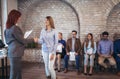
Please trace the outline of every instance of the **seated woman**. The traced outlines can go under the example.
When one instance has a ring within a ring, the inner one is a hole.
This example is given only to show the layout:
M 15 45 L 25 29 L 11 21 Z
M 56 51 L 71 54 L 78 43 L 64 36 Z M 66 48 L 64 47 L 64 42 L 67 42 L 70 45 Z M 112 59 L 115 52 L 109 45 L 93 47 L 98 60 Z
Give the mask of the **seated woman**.
M 116 74 L 120 76 L 120 38 L 118 37 L 117 38 L 114 42 L 114 54 L 117 66 L 117 71 L 119 72 Z M 119 35 L 115 35 L 117 36 Z
M 84 54 L 85 52 L 84 57 L 84 75 L 87 75 L 87 71 L 88 61 L 90 58 L 90 69 L 89 73 L 90 77 L 92 74 L 94 62 L 94 59 L 96 51 L 96 43 L 93 39 L 93 35 L 90 33 L 87 35 L 87 39 L 84 44 Z
M 56 54 L 57 56 L 56 55 L 57 62 L 57 66 L 58 72 L 60 72 L 61 60 L 62 57 L 63 59 L 66 53 L 66 44 L 65 40 L 63 40 L 62 34 L 63 33 L 59 32 L 58 37 L 58 45 L 60 46 L 61 44 L 61 50 L 57 50 Z M 59 49 L 59 48 L 58 47 L 58 49 Z

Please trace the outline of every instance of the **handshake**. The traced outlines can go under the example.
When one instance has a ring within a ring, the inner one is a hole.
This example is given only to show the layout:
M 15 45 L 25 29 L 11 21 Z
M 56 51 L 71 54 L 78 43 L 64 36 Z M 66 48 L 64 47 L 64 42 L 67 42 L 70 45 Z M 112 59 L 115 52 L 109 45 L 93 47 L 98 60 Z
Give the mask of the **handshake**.
M 35 43 L 38 43 L 38 38 L 36 37 L 34 38 L 33 38 Z

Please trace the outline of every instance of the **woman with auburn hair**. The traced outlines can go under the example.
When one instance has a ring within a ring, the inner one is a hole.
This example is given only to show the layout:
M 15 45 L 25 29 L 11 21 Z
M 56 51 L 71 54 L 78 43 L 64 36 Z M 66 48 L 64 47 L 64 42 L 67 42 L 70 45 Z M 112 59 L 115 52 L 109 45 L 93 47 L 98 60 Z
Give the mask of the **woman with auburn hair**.
M 90 58 L 90 70 L 88 75 L 90 75 L 91 77 L 92 73 L 94 64 L 94 59 L 96 51 L 96 43 L 93 38 L 93 34 L 92 33 L 88 33 L 90 34 L 87 34 L 87 39 L 84 44 L 84 54 L 85 52 L 84 57 L 84 75 L 87 75 L 87 71 L 88 61 Z
M 41 30 L 40 38 L 38 40 L 36 37 L 36 42 L 39 42 L 37 43 L 42 44 L 42 52 L 43 58 L 45 65 L 45 70 L 47 79 L 56 79 L 56 74 L 54 68 L 54 64 L 56 56 L 56 49 L 58 42 L 57 34 L 54 26 L 54 22 L 51 16 L 47 16 L 46 18 L 46 22 L 44 23 L 46 23 L 46 27 L 45 28 Z
M 10 79 L 22 79 L 21 68 L 21 60 L 24 53 L 25 46 L 27 43 L 31 43 L 34 42 L 34 39 L 24 39 L 24 36 L 22 31 L 19 26 L 15 25 L 20 21 L 21 13 L 19 11 L 15 10 L 11 10 L 9 14 L 8 15 L 8 20 L 7 18 L 5 33 L 4 31 L 6 43 L 8 44 L 8 57 L 10 61 Z

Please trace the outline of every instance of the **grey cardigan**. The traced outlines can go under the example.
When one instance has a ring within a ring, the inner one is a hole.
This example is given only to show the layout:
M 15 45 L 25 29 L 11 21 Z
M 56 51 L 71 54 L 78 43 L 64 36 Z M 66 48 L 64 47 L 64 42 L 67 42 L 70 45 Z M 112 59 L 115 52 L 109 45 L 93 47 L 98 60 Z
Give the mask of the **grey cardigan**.
M 8 57 L 19 57 L 23 56 L 25 47 L 26 44 L 29 43 L 34 42 L 34 40 L 32 39 L 24 39 L 24 35 L 22 31 L 19 27 L 14 25 L 15 26 L 10 27 L 12 28 L 7 29 L 4 31 L 6 43 L 8 44 Z

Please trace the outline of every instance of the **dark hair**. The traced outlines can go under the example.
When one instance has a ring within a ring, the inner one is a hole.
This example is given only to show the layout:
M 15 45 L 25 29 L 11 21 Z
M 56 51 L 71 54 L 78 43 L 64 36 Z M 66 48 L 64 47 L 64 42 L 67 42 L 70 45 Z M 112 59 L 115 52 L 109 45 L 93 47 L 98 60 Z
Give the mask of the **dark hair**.
M 53 18 L 51 16 L 47 16 L 46 19 L 50 22 L 51 28 L 55 29 Z
M 101 36 L 108 35 L 110 34 L 106 31 L 105 31 L 101 34 L 103 35 Z
M 77 31 L 75 30 L 71 31 L 74 32 L 77 34 Z
M 60 32 L 59 33 L 62 37 L 62 33 Z
M 8 18 L 6 24 L 6 28 L 10 28 L 17 23 L 18 20 L 21 15 L 21 13 L 19 11 L 15 10 L 11 10 L 9 14 L 8 13 Z

